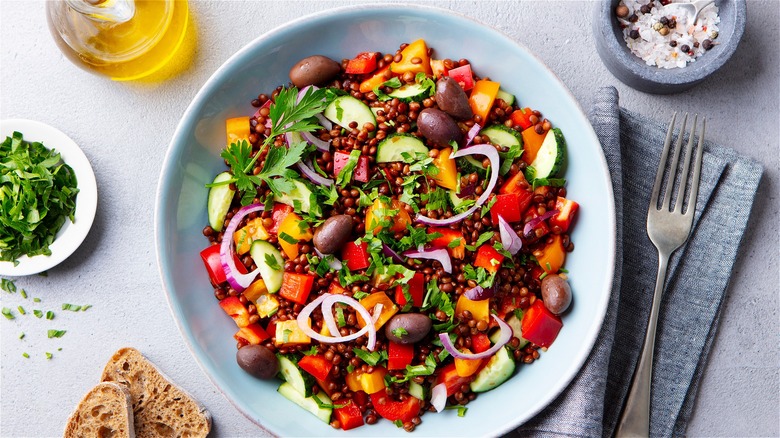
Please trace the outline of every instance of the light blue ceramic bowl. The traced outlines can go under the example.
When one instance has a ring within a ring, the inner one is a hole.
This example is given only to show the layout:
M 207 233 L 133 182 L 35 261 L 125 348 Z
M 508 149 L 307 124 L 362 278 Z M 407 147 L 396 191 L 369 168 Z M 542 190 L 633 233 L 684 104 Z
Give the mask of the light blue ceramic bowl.
M 278 382 L 256 380 L 241 370 L 235 362 L 234 324 L 217 305 L 199 254 L 207 242 L 200 233 L 206 222 L 207 183 L 225 167 L 218 155 L 225 142 L 224 119 L 254 113 L 249 103 L 254 96 L 288 82 L 288 69 L 303 57 L 319 53 L 339 60 L 363 51 L 393 52 L 402 43 L 424 38 L 439 58 L 468 58 L 479 74 L 497 80 L 523 104 L 536 108 L 563 130 L 568 142 L 569 162 L 567 173 L 569 196 L 581 203 L 580 215 L 572 238 L 577 248 L 566 261 L 575 298 L 573 308 L 564 316 L 564 328 L 552 347 L 533 366 L 520 366 L 517 375 L 493 391 L 480 395 L 461 419 L 455 410 L 426 415 L 415 433 L 420 436 L 481 436 L 502 434 L 523 423 L 550 403 L 569 383 L 585 361 L 600 330 L 609 297 L 614 266 L 615 224 L 611 184 L 601 146 L 582 110 L 565 86 L 526 48 L 493 29 L 462 16 L 438 9 L 396 5 L 336 9 L 296 20 L 259 37 L 230 58 L 204 85 L 185 113 L 173 137 L 161 175 L 156 210 L 156 240 L 159 265 L 169 304 L 185 339 L 201 367 L 228 399 L 251 420 L 276 434 L 287 436 L 385 436 L 405 434 L 389 421 L 344 432 L 335 430 L 286 400 L 276 392 Z

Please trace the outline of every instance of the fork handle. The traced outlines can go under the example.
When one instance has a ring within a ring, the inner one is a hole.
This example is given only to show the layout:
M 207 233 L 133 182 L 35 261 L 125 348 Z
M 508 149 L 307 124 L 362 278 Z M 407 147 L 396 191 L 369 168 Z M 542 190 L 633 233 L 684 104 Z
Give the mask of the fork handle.
M 631 382 L 630 390 L 621 416 L 615 434 L 617 438 L 628 437 L 648 437 L 650 430 L 650 410 L 652 370 L 656 329 L 661 299 L 668 267 L 669 254 L 659 252 L 659 264 L 654 296 L 641 355 Z

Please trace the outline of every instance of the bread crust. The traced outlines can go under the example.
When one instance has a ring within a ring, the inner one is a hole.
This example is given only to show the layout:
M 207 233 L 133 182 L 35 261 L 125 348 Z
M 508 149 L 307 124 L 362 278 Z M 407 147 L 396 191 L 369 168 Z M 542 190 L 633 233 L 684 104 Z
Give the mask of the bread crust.
M 126 387 L 129 391 L 134 419 L 135 433 L 138 438 L 175 437 L 206 437 L 211 429 L 211 415 L 205 408 L 184 390 L 176 385 L 169 379 L 150 361 L 137 350 L 129 347 L 118 350 L 107 363 L 100 380 L 106 382 L 116 382 Z
M 82 399 L 75 410 L 68 419 L 63 438 L 81 438 L 104 437 L 109 436 L 115 438 L 135 438 L 134 425 L 134 417 L 131 405 L 131 396 L 128 390 L 122 385 L 110 382 L 102 382 L 91 389 Z

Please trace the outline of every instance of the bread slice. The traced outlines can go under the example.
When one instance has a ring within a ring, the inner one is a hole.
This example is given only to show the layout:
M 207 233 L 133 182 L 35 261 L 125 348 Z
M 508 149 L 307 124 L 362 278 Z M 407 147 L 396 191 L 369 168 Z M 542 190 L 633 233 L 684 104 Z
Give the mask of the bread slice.
M 105 382 L 114 382 L 124 385 L 129 390 L 134 417 L 135 433 L 138 438 L 175 437 L 206 437 L 211 430 L 211 414 L 185 391 L 174 384 L 159 370 L 137 350 L 133 348 L 122 348 L 115 353 L 105 367 L 101 380 Z
M 103 382 L 91 389 L 84 397 L 68 420 L 64 434 L 64 438 L 135 438 L 133 413 L 131 406 L 131 397 L 129 391 L 121 385 L 109 382 Z

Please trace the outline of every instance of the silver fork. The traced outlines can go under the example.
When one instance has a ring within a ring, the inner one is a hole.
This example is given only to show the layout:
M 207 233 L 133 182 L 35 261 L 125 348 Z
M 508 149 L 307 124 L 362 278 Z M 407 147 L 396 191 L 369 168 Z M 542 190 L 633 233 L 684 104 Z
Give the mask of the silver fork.
M 698 116 L 694 116 L 693 128 L 690 133 L 674 209 L 670 212 L 670 204 L 688 113 L 685 114 L 675 148 L 672 160 L 661 208 L 658 209 L 659 195 L 663 180 L 669 151 L 671 146 L 676 117 L 675 113 L 669 126 L 655 180 L 648 209 L 647 230 L 648 236 L 657 249 L 659 256 L 658 272 L 651 310 L 641 355 L 631 383 L 630 391 L 616 431 L 616 437 L 649 437 L 650 419 L 650 404 L 652 369 L 657 319 L 670 255 L 687 240 L 691 232 L 700 179 L 706 120 L 703 117 L 686 210 L 682 211 L 683 203 L 691 161 Z

